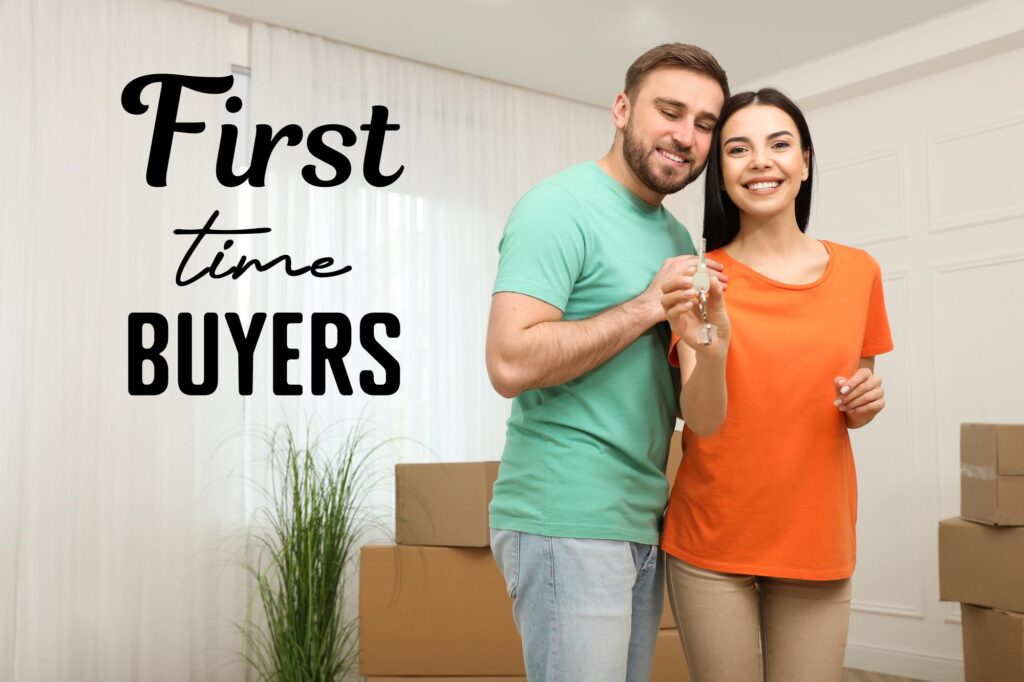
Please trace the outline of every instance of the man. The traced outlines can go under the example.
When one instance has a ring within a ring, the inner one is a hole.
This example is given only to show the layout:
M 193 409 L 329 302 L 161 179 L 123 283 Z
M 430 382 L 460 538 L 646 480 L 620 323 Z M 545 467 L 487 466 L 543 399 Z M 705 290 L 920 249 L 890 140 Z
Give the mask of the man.
M 660 204 L 666 194 L 677 192 L 698 177 L 706 163 L 716 119 L 728 94 L 727 76 L 709 52 L 690 45 L 672 44 L 653 48 L 635 61 L 611 110 L 616 130 L 612 148 L 601 160 L 572 167 L 532 188 L 513 209 L 502 239 L 487 338 L 487 365 L 492 384 L 504 397 L 515 397 L 491 509 L 492 549 L 514 601 L 514 617 L 522 639 L 530 682 L 639 682 L 648 679 L 662 607 L 663 563 L 656 545 L 668 487 L 663 473 L 677 409 L 678 377 L 666 364 L 668 333 L 660 300 L 664 283 L 695 265 L 693 244 L 685 228 Z

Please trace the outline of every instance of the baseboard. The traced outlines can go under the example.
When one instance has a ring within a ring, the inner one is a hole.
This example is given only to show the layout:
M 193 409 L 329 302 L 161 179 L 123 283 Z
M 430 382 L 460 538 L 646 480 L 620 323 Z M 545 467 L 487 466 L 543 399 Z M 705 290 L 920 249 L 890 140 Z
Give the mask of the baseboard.
M 879 672 L 929 682 L 963 682 L 964 676 L 963 659 L 910 652 L 865 645 L 850 644 L 847 645 L 844 666 L 851 668 Z

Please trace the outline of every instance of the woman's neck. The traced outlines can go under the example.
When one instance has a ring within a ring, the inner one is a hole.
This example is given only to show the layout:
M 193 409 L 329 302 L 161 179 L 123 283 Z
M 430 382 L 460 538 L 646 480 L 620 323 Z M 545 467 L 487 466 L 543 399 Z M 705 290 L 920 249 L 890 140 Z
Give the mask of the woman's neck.
M 732 242 L 725 249 L 732 256 L 743 256 L 758 260 L 765 258 L 784 257 L 806 249 L 810 243 L 815 241 L 800 231 L 793 212 L 783 212 L 774 216 L 766 218 L 741 214 L 739 232 Z
M 764 220 L 741 216 L 740 229 L 737 237 L 724 248 L 728 255 L 763 275 L 779 282 L 796 285 L 810 284 L 819 280 L 828 267 L 831 254 L 823 244 L 801 232 L 792 213 L 786 216 Z

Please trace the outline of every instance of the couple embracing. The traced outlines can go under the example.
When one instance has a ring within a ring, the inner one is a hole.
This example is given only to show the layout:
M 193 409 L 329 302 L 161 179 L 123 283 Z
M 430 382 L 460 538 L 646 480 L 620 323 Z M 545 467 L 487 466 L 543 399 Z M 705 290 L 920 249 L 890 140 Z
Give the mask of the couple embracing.
M 487 334 L 487 370 L 498 393 L 514 399 L 490 514 L 492 549 L 510 592 L 530 682 L 645 682 L 650 672 L 666 573 L 670 602 L 694 682 L 838 681 L 842 674 L 855 555 L 856 477 L 848 430 L 867 425 L 885 405 L 881 380 L 873 374 L 875 356 L 893 349 L 884 303 L 879 265 L 863 251 L 807 236 L 815 154 L 804 114 L 786 95 L 771 89 L 730 95 L 726 74 L 711 54 L 693 45 L 671 44 L 653 48 L 633 62 L 611 110 L 616 132 L 611 150 L 598 161 L 574 166 L 534 186 L 514 207 L 503 234 Z M 710 286 L 694 286 L 698 260 L 688 231 L 662 206 L 662 199 L 698 178 L 706 165 L 704 236 Z M 682 462 L 670 496 L 664 471 L 677 414 L 685 421 Z

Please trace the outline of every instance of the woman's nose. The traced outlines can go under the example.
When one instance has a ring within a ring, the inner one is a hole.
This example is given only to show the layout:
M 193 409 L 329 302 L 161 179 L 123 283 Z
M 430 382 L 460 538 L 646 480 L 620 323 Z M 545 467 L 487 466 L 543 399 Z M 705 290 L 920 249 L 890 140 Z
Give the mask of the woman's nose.
M 766 150 L 762 149 L 755 149 L 751 155 L 751 166 L 755 168 L 763 168 L 771 164 L 770 163 Z

